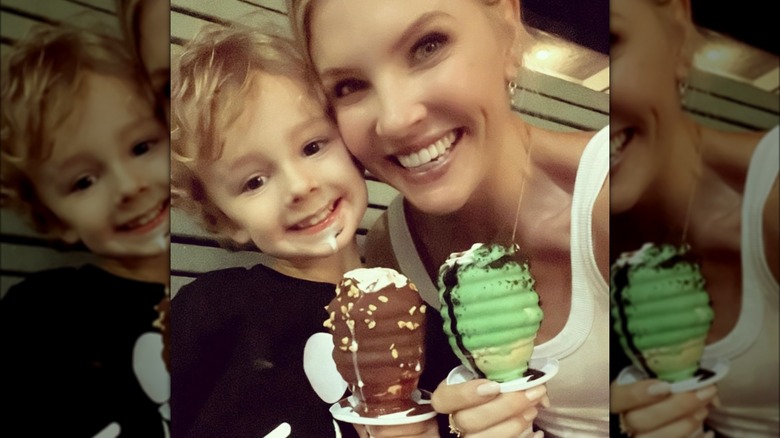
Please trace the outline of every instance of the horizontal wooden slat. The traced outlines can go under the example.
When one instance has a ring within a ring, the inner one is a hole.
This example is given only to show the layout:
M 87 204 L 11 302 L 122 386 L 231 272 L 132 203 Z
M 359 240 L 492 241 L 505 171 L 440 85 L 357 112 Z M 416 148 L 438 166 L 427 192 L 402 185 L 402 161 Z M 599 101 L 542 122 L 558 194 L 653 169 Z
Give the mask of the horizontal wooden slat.
M 693 113 L 689 113 L 690 117 L 692 117 L 696 122 L 700 123 L 705 126 L 726 131 L 735 132 L 742 132 L 751 131 L 751 130 L 743 126 L 736 125 L 732 123 L 728 123 L 721 120 L 715 119 L 697 114 Z
M 83 5 L 88 7 L 92 7 L 99 10 L 104 10 L 109 12 L 116 13 L 117 11 L 116 4 L 116 0 L 65 0 L 68 2 Z
M 609 95 L 605 93 L 592 90 L 579 84 L 573 83 L 562 79 L 525 69 L 522 69 L 518 75 L 516 82 L 520 88 L 534 91 L 542 94 L 548 97 L 596 111 L 601 113 L 607 115 L 609 111 Z M 521 96 L 517 96 L 514 100 L 519 100 Z
M 242 251 L 232 252 L 219 248 L 202 247 L 193 245 L 187 245 L 173 244 L 171 247 L 171 269 L 177 271 L 200 273 L 237 266 L 250 267 L 260 263 L 268 263 L 267 256 L 258 252 Z
M 388 206 L 399 193 L 396 189 L 384 183 L 368 180 L 367 183 L 369 194 L 369 203 L 377 205 Z
M 0 299 L 5 297 L 5 295 L 10 287 L 22 281 L 23 281 L 24 277 L 10 276 L 2 275 L 4 276 L 0 276 Z
M 260 27 L 271 24 L 283 30 L 288 36 L 292 35 L 287 18 L 283 15 L 266 13 L 267 14 L 254 14 L 238 17 L 229 17 L 221 16 L 217 17 L 210 14 L 192 14 L 190 10 L 181 9 L 171 11 L 171 33 L 173 41 L 180 40 L 186 41 L 193 38 L 198 33 L 202 26 L 210 24 L 233 20 L 239 23 L 249 25 L 255 27 Z
M 527 92 L 516 98 L 514 102 L 517 111 L 542 119 L 547 120 L 563 125 L 585 130 L 597 130 L 605 126 L 609 123 L 609 116 L 583 107 L 574 105 L 536 93 L 531 92 Z
M 97 262 L 97 258 L 92 254 L 84 252 L 62 252 L 49 248 L 15 244 L 4 242 L 0 246 L 0 258 L 2 261 L 2 269 L 15 271 L 29 273 L 66 266 L 80 266 L 86 263 L 93 263 Z
M 287 14 L 287 6 L 285 0 L 238 0 L 244 3 L 267 9 Z
M 75 4 L 63 1 L 40 2 L 21 0 L 9 0 L 3 2 L 0 32 L 5 37 L 17 40 L 25 36 L 35 24 L 54 24 L 65 23 L 82 28 L 91 29 L 109 34 L 116 37 L 122 37 L 117 16 L 103 13 Z
M 776 114 L 780 113 L 780 101 L 774 93 L 767 92 L 749 84 L 737 81 L 710 73 L 698 70 L 693 70 L 688 79 L 691 88 L 708 92 L 720 97 L 747 104 Z
M 778 115 L 770 112 L 725 99 L 720 99 L 714 95 L 701 93 L 696 91 L 691 91 L 686 98 L 685 106 L 689 111 L 737 125 L 750 129 L 760 130 L 770 128 L 777 124 Z
M 171 297 L 174 298 L 182 286 L 186 285 L 194 280 L 194 278 L 181 276 L 172 275 L 171 278 L 170 289 L 171 293 Z

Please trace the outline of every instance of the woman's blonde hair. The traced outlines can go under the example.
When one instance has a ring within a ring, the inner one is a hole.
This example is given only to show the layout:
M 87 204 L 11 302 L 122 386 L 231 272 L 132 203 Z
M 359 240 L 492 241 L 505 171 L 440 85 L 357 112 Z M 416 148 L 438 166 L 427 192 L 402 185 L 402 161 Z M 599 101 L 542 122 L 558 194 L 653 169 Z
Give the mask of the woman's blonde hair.
M 139 32 L 141 13 L 141 5 L 144 0 L 116 0 L 116 10 L 122 32 L 126 42 L 129 46 L 132 53 L 138 63 L 142 65 L 140 51 L 140 30 Z
M 78 102 L 85 73 L 90 72 L 123 78 L 137 85 L 138 93 L 152 104 L 152 96 L 141 84 L 142 73 L 120 39 L 97 32 L 64 26 L 56 27 L 41 25 L 32 28 L 28 35 L 17 42 L 4 60 L 0 92 L 2 103 L 2 118 L 0 124 L 0 136 L 2 140 L 2 150 L 0 154 L 0 206 L 14 210 L 30 221 L 36 231 L 46 234 L 54 234 L 62 224 L 40 200 L 29 176 L 32 167 L 51 157 L 53 141 L 48 134 L 55 129 L 72 113 L 74 102 Z
M 287 4 L 287 8 L 294 36 L 306 58 L 307 62 L 311 65 L 313 64 L 310 54 L 310 34 L 311 14 L 316 0 L 286 0 Z M 506 23 L 496 23 L 509 35 L 514 34 L 514 29 L 505 28 Z M 498 4 L 500 0 L 477 0 L 487 5 L 492 6 Z M 518 22 L 519 26 L 522 23 Z
M 233 230 L 234 225 L 209 198 L 198 173 L 198 166 L 209 164 L 220 158 L 224 145 L 223 132 L 229 123 L 237 118 L 245 107 L 244 97 L 252 86 L 257 71 L 275 75 L 283 75 L 301 82 L 317 101 L 324 104 L 324 98 L 315 84 L 312 72 L 308 70 L 300 52 L 292 41 L 283 35 L 281 30 L 268 27 L 260 30 L 237 24 L 226 26 L 213 24 L 204 26 L 194 39 L 187 43 L 181 56 L 174 64 L 172 72 L 172 118 L 171 122 L 172 168 L 171 181 L 174 206 L 187 212 L 197 219 L 205 230 L 223 236 Z

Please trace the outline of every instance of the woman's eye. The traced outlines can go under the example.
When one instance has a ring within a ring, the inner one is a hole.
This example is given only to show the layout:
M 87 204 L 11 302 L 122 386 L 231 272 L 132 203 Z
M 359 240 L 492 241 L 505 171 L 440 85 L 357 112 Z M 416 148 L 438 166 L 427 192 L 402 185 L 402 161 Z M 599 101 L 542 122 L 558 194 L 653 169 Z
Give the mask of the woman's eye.
M 427 35 L 418 41 L 412 48 L 411 52 L 413 59 L 419 61 L 427 59 L 437 53 L 448 40 L 447 36 L 440 33 L 434 33 Z
M 93 175 L 88 175 L 80 178 L 75 181 L 71 187 L 70 193 L 83 191 L 89 188 L 95 183 L 96 179 Z
M 304 156 L 311 156 L 316 154 L 321 151 L 322 147 L 322 146 L 321 142 L 317 141 L 315 142 L 311 142 L 307 144 L 303 147 L 303 152 Z
M 351 79 L 339 81 L 333 88 L 332 91 L 334 97 L 339 98 L 344 97 L 355 92 L 359 90 L 363 87 L 363 83 L 360 81 Z
M 249 179 L 244 185 L 241 192 L 250 192 L 255 191 L 259 189 L 265 185 L 266 178 L 261 176 L 256 176 Z
M 144 141 L 133 146 L 131 151 L 134 156 L 139 156 L 145 154 L 150 150 L 152 146 L 152 142 L 150 141 Z

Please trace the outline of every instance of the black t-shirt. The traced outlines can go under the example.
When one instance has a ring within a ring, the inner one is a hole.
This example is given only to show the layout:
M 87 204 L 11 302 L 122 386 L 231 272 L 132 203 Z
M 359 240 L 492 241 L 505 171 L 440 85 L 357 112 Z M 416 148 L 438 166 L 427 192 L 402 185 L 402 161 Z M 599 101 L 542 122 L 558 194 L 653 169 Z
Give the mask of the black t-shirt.
M 426 317 L 425 366 L 419 382 L 419 388 L 426 390 L 433 393 L 440 383 L 445 380 L 450 371 L 461 364 L 460 360 L 455 355 L 449 345 L 447 337 L 443 330 L 443 321 L 439 313 L 433 309 L 429 308 Z M 448 421 L 448 416 L 444 415 L 438 415 L 437 418 L 439 426 L 440 436 L 445 437 L 450 436 Z
M 303 369 L 303 353 L 306 342 L 314 333 L 327 332 L 322 323 L 329 317 L 324 308 L 335 296 L 335 285 L 291 278 L 259 264 L 251 269 L 235 268 L 211 272 L 182 287 L 172 301 L 171 319 L 172 329 L 171 357 L 172 369 L 172 437 L 262 437 L 286 421 L 291 427 L 291 437 L 336 437 L 329 404 L 320 399 L 312 389 Z M 339 424 L 344 437 L 357 436 L 352 425 Z
M 64 268 L 37 273 L 11 288 L 0 303 L 0 350 L 2 366 L 0 396 L 3 401 L 3 417 L 0 428 L 1 436 L 92 437 L 105 428 L 119 426 L 121 437 L 164 437 L 167 427 L 168 374 L 162 362 L 162 336 L 152 323 L 159 317 L 155 307 L 164 297 L 164 286 L 119 277 L 90 265 L 79 268 Z

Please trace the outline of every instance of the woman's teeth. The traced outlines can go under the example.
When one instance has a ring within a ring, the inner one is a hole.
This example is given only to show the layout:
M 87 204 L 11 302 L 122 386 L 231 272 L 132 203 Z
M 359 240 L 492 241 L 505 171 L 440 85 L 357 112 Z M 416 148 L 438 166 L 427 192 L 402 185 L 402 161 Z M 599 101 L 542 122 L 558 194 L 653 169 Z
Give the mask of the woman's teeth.
M 626 131 L 620 131 L 610 138 L 610 156 L 620 153 L 625 145 L 627 137 L 628 137 Z
M 422 150 L 406 155 L 400 155 L 397 157 L 401 165 L 406 168 L 415 168 L 431 162 L 435 160 L 449 150 L 457 136 L 454 130 L 447 135 Z
M 616 133 L 610 137 L 610 166 L 613 167 L 617 165 L 621 160 L 621 154 L 633 137 L 633 130 L 625 129 Z

